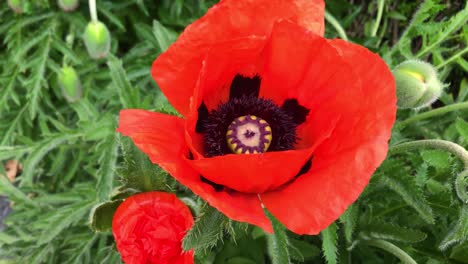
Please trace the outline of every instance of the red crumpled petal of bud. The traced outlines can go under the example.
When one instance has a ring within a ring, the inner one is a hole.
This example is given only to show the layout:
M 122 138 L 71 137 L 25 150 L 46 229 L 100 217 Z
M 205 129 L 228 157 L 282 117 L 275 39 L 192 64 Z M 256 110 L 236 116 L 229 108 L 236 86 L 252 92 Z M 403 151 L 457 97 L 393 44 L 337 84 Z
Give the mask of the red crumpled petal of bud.
M 194 263 L 193 256 L 193 251 L 182 252 L 182 241 L 186 232 L 190 229 L 193 224 L 193 218 L 191 213 L 187 206 L 183 203 L 173 194 L 161 192 L 148 192 L 134 195 L 126 199 L 118 208 L 113 218 L 112 228 L 118 251 L 120 252 L 123 261 L 127 264 L 190 264 Z

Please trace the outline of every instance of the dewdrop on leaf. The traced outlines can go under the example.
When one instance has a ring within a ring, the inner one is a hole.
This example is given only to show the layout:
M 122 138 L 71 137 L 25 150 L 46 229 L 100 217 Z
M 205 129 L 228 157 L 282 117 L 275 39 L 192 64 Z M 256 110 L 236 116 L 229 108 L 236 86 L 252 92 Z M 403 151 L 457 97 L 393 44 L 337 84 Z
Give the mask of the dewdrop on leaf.
M 74 11 L 78 6 L 79 4 L 79 0 L 58 0 L 58 4 L 63 11 L 68 12 Z
M 444 86 L 437 77 L 437 72 L 433 66 L 427 62 L 416 60 L 408 60 L 395 67 L 393 72 L 396 82 L 398 103 L 397 104 L 399 108 L 419 108 L 428 106 L 438 99 L 440 96 Z
M 68 102 L 72 103 L 78 101 L 81 97 L 82 92 L 82 88 L 80 80 L 78 75 L 73 67 L 67 66 L 63 66 L 61 70 L 58 75 L 58 81 L 63 95 Z
M 86 27 L 84 34 L 84 40 L 89 56 L 94 59 L 105 58 L 108 54 L 110 49 L 111 39 L 110 33 L 105 24 L 101 22 L 97 21 L 90 21 Z

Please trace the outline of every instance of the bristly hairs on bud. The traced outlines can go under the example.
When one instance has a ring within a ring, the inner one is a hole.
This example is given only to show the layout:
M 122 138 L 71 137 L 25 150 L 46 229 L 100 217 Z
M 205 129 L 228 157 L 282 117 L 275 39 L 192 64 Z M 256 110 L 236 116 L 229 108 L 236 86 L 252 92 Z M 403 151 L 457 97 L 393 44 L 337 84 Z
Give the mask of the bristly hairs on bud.
M 397 104 L 399 108 L 409 108 L 416 109 L 428 106 L 430 105 L 439 98 L 445 86 L 439 79 L 436 69 L 430 64 L 426 62 L 418 60 L 408 60 L 395 67 L 393 71 L 392 71 L 396 81 L 397 95 L 398 100 Z

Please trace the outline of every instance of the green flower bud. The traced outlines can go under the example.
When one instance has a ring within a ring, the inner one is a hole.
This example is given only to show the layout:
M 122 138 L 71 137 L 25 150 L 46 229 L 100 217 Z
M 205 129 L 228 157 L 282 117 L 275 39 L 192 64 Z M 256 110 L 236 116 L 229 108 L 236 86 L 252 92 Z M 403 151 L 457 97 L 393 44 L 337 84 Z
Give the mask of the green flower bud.
M 110 34 L 107 28 L 103 23 L 98 21 L 93 23 L 93 21 L 88 23 L 84 33 L 84 40 L 88 53 L 93 59 L 97 59 L 106 57 L 110 50 L 111 38 Z
M 9 6 L 15 13 L 20 14 L 24 12 L 25 5 L 25 1 L 23 0 L 8 0 L 8 4 Z
M 438 99 L 444 87 L 444 86 L 437 77 L 437 72 L 433 66 L 426 62 L 415 60 L 410 60 L 400 64 L 392 71 L 396 81 L 397 95 L 398 100 L 397 104 L 399 108 L 419 108 L 428 106 Z
M 81 83 L 79 77 L 73 67 L 67 66 L 63 66 L 58 76 L 58 81 L 63 95 L 68 102 L 72 103 L 78 101 L 81 97 L 82 92 Z
M 77 0 L 58 0 L 58 4 L 63 11 L 68 12 L 74 11 L 78 6 L 79 5 L 79 1 Z

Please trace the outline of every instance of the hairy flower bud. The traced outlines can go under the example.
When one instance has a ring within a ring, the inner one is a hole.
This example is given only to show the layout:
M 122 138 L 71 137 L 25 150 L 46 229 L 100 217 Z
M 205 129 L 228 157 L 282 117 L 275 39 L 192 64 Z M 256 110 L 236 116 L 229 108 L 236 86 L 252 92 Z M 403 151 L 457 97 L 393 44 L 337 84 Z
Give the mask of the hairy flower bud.
M 62 91 L 63 95 L 67 101 L 73 103 L 80 99 L 82 91 L 81 84 L 79 77 L 73 67 L 67 66 L 63 66 L 58 76 L 58 81 Z
M 8 4 L 11 9 L 16 13 L 19 14 L 23 13 L 25 8 L 25 4 L 26 4 L 24 0 L 8 0 Z
M 107 28 L 106 25 L 101 22 L 97 21 L 90 21 L 87 26 L 84 33 L 84 40 L 88 53 L 93 59 L 97 59 L 106 57 L 110 50 L 111 38 L 110 33 Z
M 77 0 L 58 0 L 58 4 L 63 11 L 68 12 L 74 11 L 78 6 L 79 5 L 79 1 Z
M 411 60 L 401 63 L 392 71 L 396 81 L 398 103 L 397 104 L 399 108 L 418 108 L 428 106 L 438 99 L 442 91 L 444 86 L 437 77 L 437 72 L 433 66 L 426 62 L 415 60 Z

